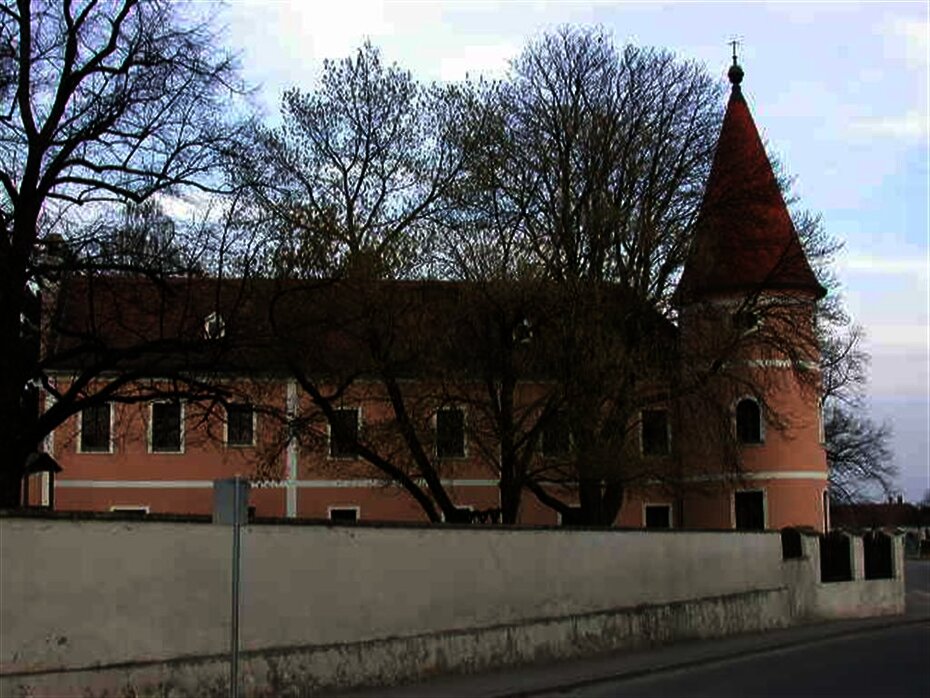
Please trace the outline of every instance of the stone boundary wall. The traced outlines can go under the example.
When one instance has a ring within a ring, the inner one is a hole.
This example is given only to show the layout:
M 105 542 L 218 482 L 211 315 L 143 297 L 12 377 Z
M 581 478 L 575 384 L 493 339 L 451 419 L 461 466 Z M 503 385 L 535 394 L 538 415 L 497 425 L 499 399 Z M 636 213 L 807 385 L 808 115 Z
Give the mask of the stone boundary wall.
M 249 525 L 242 529 L 242 672 L 245 695 L 278 695 L 291 689 L 322 691 L 361 685 L 391 684 L 444 671 L 474 671 L 513 663 L 570 656 L 691 637 L 708 637 L 785 626 L 800 620 L 829 616 L 834 583 L 817 590 L 815 538 L 805 538 L 805 557 L 783 562 L 779 533 L 422 527 Z M 4 517 L 0 519 L 0 695 L 225 695 L 228 672 L 232 528 L 170 521 L 58 520 Z M 866 582 L 884 585 L 892 598 L 898 583 L 903 604 L 903 578 Z M 861 584 L 850 581 L 841 606 L 847 610 Z M 894 612 L 894 602 L 878 595 L 879 612 Z

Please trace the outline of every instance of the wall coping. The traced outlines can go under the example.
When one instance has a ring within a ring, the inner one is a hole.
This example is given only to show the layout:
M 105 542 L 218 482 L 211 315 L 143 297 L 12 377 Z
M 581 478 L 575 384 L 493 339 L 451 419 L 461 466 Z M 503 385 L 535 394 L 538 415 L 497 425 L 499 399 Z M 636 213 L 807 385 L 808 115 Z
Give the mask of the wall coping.
M 780 535 L 781 529 L 751 530 L 679 528 L 665 529 L 648 529 L 639 527 L 531 525 L 511 524 L 472 524 L 362 520 L 353 522 L 313 518 L 256 517 L 243 523 L 243 527 L 256 527 L 269 526 L 371 529 L 451 530 L 458 531 L 533 532 L 548 531 L 569 533 L 573 532 L 624 533 L 646 533 L 662 535 L 689 534 L 695 533 L 729 535 L 759 534 Z M 0 519 L 88 522 L 177 523 L 212 524 L 212 515 L 204 514 L 138 513 L 72 510 L 60 511 L 36 507 L 20 509 L 0 509 Z

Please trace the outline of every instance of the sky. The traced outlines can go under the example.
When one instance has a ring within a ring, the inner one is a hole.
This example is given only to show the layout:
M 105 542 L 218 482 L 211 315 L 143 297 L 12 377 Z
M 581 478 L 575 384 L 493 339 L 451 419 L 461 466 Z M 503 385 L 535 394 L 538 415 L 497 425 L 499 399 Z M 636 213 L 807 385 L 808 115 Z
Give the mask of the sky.
M 659 47 L 700 62 L 723 81 L 731 61 L 728 41 L 739 39 L 744 92 L 764 141 L 796 179 L 794 189 L 804 208 L 821 213 L 826 230 L 846 244 L 835 265 L 849 312 L 866 331 L 866 347 L 872 356 L 868 392 L 872 419 L 889 422 L 894 430 L 892 444 L 900 471 L 899 491 L 915 502 L 930 488 L 930 245 L 928 241 L 928 200 L 930 196 L 928 98 L 930 51 L 930 5 L 926 2 L 619 2 L 577 1 L 393 2 L 382 0 L 231 0 L 221 13 L 230 47 L 240 54 L 245 79 L 260 88 L 256 97 L 271 123 L 276 119 L 282 91 L 290 87 L 313 90 L 324 60 L 346 57 L 367 38 L 381 49 L 384 61 L 398 63 L 423 81 L 456 81 L 468 76 L 501 77 L 528 40 L 563 24 L 603 26 L 617 43 Z

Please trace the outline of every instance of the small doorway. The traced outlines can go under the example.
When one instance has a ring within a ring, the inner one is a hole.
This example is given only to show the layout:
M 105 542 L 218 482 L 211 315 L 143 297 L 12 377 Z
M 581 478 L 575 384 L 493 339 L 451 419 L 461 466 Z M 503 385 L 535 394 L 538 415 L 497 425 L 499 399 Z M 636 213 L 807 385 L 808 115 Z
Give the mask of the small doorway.
M 765 495 L 764 490 L 747 490 L 734 492 L 734 522 L 736 530 L 765 530 Z

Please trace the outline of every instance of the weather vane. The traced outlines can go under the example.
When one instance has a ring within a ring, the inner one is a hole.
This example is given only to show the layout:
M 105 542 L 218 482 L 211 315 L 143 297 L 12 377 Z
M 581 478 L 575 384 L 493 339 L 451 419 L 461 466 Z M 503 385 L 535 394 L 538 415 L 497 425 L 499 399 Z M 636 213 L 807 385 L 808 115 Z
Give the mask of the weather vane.
M 734 65 L 738 64 L 737 48 L 742 42 L 737 38 L 735 37 L 728 42 L 732 49 L 733 54 L 732 56 Z
M 729 69 L 727 75 L 733 87 L 734 93 L 739 93 L 740 89 L 740 84 L 744 76 L 743 69 L 739 66 L 737 48 L 741 45 L 741 41 L 738 37 L 734 37 L 728 42 L 732 49 L 733 64 Z

